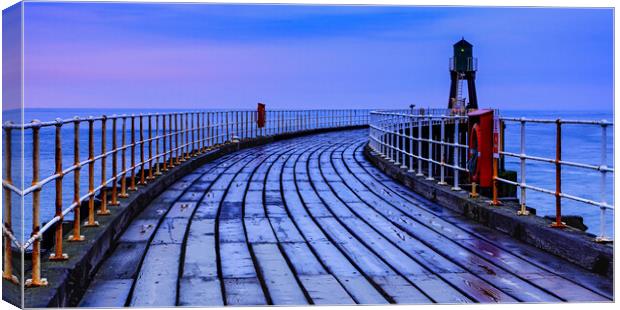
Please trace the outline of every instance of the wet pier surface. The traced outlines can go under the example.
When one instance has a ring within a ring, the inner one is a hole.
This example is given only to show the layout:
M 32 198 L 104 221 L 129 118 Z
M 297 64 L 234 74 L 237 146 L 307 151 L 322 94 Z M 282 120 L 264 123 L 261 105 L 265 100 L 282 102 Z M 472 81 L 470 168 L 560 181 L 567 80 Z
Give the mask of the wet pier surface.
M 321 134 L 281 141 L 259 147 L 239 151 L 204 165 L 172 186 L 150 204 L 130 225 L 121 237 L 117 246 L 99 269 L 79 306 L 174 306 L 346 304 L 507 302 L 607 301 L 612 298 L 612 280 L 591 273 L 551 255 L 466 219 L 422 198 L 384 175 L 363 158 L 362 150 L 367 140 L 367 129 Z

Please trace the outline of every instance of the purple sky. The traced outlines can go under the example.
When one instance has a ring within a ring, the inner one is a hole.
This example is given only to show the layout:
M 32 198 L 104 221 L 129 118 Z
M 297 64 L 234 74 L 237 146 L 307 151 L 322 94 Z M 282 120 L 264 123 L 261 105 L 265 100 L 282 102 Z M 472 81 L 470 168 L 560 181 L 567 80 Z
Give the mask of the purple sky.
M 189 4 L 25 3 L 25 107 L 154 108 L 254 108 L 257 101 L 265 102 L 269 108 L 401 108 L 412 104 L 440 107 L 446 106 L 449 87 L 448 63 L 452 44 L 463 36 L 474 45 L 474 54 L 479 58 L 478 89 L 480 106 L 517 109 L 581 109 L 612 110 L 613 103 L 613 11 L 609 9 L 553 9 L 397 7 L 267 6 Z

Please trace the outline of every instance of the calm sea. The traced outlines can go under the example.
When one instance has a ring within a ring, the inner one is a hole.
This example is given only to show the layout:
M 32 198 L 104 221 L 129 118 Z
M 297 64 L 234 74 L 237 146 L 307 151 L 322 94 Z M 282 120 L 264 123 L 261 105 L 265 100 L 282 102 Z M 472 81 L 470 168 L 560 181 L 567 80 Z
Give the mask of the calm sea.
M 562 155 L 564 160 L 596 165 L 600 165 L 601 131 L 599 126 L 563 125 Z M 599 172 L 576 168 L 564 167 L 562 171 L 562 192 L 599 201 L 603 192 L 609 204 L 614 205 L 613 173 L 607 173 L 605 190 L 601 191 L 601 176 Z M 526 128 L 526 153 L 530 155 L 555 158 L 555 124 L 528 124 Z M 77 116 L 125 114 L 137 114 L 146 112 L 141 110 L 70 109 L 27 109 L 23 118 L 27 122 L 34 119 L 49 121 L 59 118 L 65 119 Z M 613 112 L 595 112 L 537 111 L 514 111 L 501 111 L 502 116 L 554 119 L 559 117 L 566 119 L 613 120 Z M 555 191 L 555 168 L 553 164 L 528 162 L 526 166 L 527 183 Z M 582 216 L 591 233 L 599 234 L 600 212 L 598 207 L 563 199 L 563 213 Z M 41 129 L 41 162 L 40 177 L 44 178 L 54 173 L 54 128 Z M 537 209 L 538 215 L 553 215 L 555 211 L 554 197 L 533 191 L 527 191 L 527 205 Z M 54 186 L 50 183 L 42 191 L 41 219 L 42 224 L 54 216 Z M 73 163 L 73 126 L 64 125 L 62 133 L 63 164 L 65 168 Z M 519 123 L 508 123 L 505 134 L 506 151 L 519 153 L 520 137 Z M 88 128 L 85 122 L 80 128 L 80 161 L 88 158 Z M 73 176 L 68 176 L 63 181 L 63 195 L 64 205 L 69 205 L 73 199 Z M 24 230 L 28 235 L 31 230 L 31 197 L 27 196 L 24 202 Z M 607 130 L 607 164 L 613 167 L 613 125 Z M 24 169 L 24 184 L 27 188 L 32 180 L 31 158 L 26 158 Z M 16 235 L 20 234 L 21 211 L 14 209 L 13 214 L 14 228 Z M 101 128 L 96 121 L 95 132 L 95 154 L 100 153 Z M 18 164 L 20 155 L 14 155 L 13 180 L 20 180 L 21 168 Z M 613 234 L 613 211 L 607 211 L 606 222 L 606 231 L 609 235 Z M 86 195 L 88 186 L 87 170 L 81 172 L 81 195 Z M 506 158 L 506 169 L 520 171 L 518 159 Z M 18 154 L 21 149 L 21 142 L 19 136 L 14 136 L 12 146 L 14 154 Z M 18 112 L 5 112 L 3 116 L 4 120 L 20 121 Z M 31 143 L 30 130 L 24 136 L 26 156 L 30 155 Z M 101 162 L 96 163 L 95 187 L 101 182 L 100 170 Z M 111 150 L 111 122 L 108 122 L 107 150 Z M 111 159 L 108 157 L 106 177 L 111 175 Z M 18 197 L 13 196 L 15 208 L 19 208 Z M 173 110 L 151 110 L 150 112 L 170 112 Z M 120 122 L 118 128 L 118 141 L 120 145 Z M 127 163 L 129 164 L 129 152 L 127 152 Z M 72 219 L 72 214 L 68 214 L 67 219 Z M 139 151 L 135 157 L 139 158 Z

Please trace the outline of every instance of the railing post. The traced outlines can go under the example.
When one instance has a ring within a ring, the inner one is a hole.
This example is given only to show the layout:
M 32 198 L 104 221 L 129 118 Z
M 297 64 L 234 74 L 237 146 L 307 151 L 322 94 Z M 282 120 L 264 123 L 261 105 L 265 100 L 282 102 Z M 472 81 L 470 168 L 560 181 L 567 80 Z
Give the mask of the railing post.
M 207 125 L 206 127 L 207 122 L 206 117 L 206 113 L 204 112 L 200 112 L 200 113 L 202 116 L 202 130 L 201 147 L 201 153 L 202 153 L 206 152 L 207 138 Z
M 400 143 L 400 138 L 399 134 L 400 128 L 400 116 L 394 112 L 393 121 L 394 142 L 393 146 L 395 147 L 394 150 L 394 163 L 397 167 L 400 163 L 399 161 L 400 157 L 400 150 L 401 152 Z
M 162 117 L 162 171 L 168 171 L 168 160 L 167 156 L 171 155 L 169 154 L 167 148 L 167 144 L 166 142 L 168 138 L 169 134 L 167 131 L 166 122 L 166 116 L 170 116 L 167 114 L 163 114 Z
M 147 129 L 148 131 L 148 174 L 146 178 L 146 179 L 150 181 L 154 179 L 153 172 L 153 165 L 152 160 L 153 162 L 152 141 L 152 115 L 149 114 L 147 117 L 148 125 Z
M 10 236 L 13 233 L 12 228 L 12 201 L 11 197 L 12 193 L 8 187 L 5 187 L 3 194 L 4 195 L 3 220 L 4 227 L 3 228 L 4 245 L 3 278 L 17 284 L 19 283 L 18 278 L 13 274 L 12 255 L 12 240 Z M 12 131 L 10 127 L 13 122 L 6 122 L 4 130 L 5 134 L 4 140 L 5 144 L 4 149 L 4 170 L 5 182 L 9 185 L 13 185 L 12 174 Z
M 185 137 L 185 146 L 184 159 L 185 161 L 189 160 L 191 156 L 190 153 L 190 144 L 191 146 L 190 139 L 190 131 L 191 129 L 192 137 L 192 144 L 193 142 L 193 131 L 189 126 L 189 117 L 190 113 L 186 111 L 185 116 L 185 127 L 184 131 Z
M 411 173 L 415 172 L 414 167 L 414 159 L 413 150 L 414 140 L 413 135 L 414 123 L 414 119 L 413 112 L 414 114 L 413 108 L 410 112 L 409 119 L 409 154 L 410 152 L 409 159 L 409 167 L 408 172 Z
M 391 113 L 389 121 L 390 135 L 389 161 L 393 163 L 397 163 L 396 162 L 395 158 L 397 158 L 396 151 L 396 142 L 397 144 L 396 135 L 396 119 L 395 114 Z
M 239 117 L 239 111 L 235 111 L 233 112 L 234 114 L 235 126 L 235 131 L 233 134 L 234 137 L 235 135 L 238 139 L 240 138 L 239 125 L 240 120 Z
M 146 171 L 145 166 L 146 162 L 144 154 L 144 135 L 143 116 L 141 113 L 139 116 L 139 128 L 140 150 L 140 179 L 138 183 L 140 185 L 145 185 L 146 183 L 146 175 L 145 177 Z
M 99 225 L 99 224 L 95 219 L 94 198 L 95 194 L 94 189 L 94 168 L 95 164 L 94 153 L 94 119 L 90 116 L 88 120 L 89 126 L 89 144 L 88 171 L 89 187 L 88 216 L 87 220 L 84 224 L 85 227 L 95 227 Z
M 119 195 L 120 198 L 127 198 L 128 196 L 127 192 L 126 171 L 127 171 L 126 164 L 126 146 L 127 148 L 126 139 L 126 117 L 127 116 L 123 115 L 122 120 L 122 145 L 121 158 L 122 156 L 121 163 L 121 168 L 122 172 L 121 179 L 121 191 Z
M 195 112 L 191 112 L 187 114 L 191 120 L 190 124 L 191 132 L 191 144 L 190 142 L 191 148 L 188 152 L 188 159 L 191 157 L 195 157 L 197 148 L 196 145 L 196 126 L 194 116 Z
M 402 114 L 399 118 L 399 121 L 401 129 L 400 136 L 401 140 L 401 144 L 400 148 L 401 152 L 401 167 L 399 168 L 406 169 L 407 169 L 406 162 L 406 133 L 405 135 L 406 129 L 406 116 Z
M 443 115 L 442 115 L 440 119 L 440 173 L 440 181 L 437 183 L 440 185 L 446 185 L 445 178 L 445 141 L 446 143 L 445 134 L 445 119 Z
M 131 168 L 130 181 L 130 185 L 128 189 L 129 191 L 133 191 L 137 190 L 136 183 L 136 175 L 135 170 L 136 166 L 135 159 L 136 144 L 135 133 L 135 115 L 132 114 L 131 117 Z
M 174 159 L 174 151 L 173 138 L 174 134 L 173 123 L 173 119 L 174 113 L 170 113 L 172 114 L 168 114 L 168 144 L 169 146 L 167 151 L 168 153 L 168 168 L 171 169 L 175 166 Z
M 607 206 L 606 205 L 606 184 L 607 162 L 607 123 L 604 119 L 601 124 L 602 133 L 601 138 L 601 162 L 600 166 L 601 178 L 600 189 L 601 203 L 605 205 L 600 207 L 600 222 L 599 227 L 600 229 L 599 236 L 595 238 L 595 242 L 603 243 L 612 242 L 612 239 L 606 236 L 606 222 L 605 224 Z
M 118 155 L 117 138 L 117 117 L 115 114 L 112 119 L 112 147 L 113 151 L 112 158 L 112 187 L 111 200 L 109 204 L 110 206 L 117 206 L 121 204 L 118 201 L 118 180 L 117 173 L 118 175 L 117 159 Z
M 417 172 L 416 176 L 423 176 L 422 167 L 422 120 L 423 122 L 421 115 L 416 116 L 418 123 L 418 138 L 417 142 L 418 150 L 417 154 L 418 156 Z
M 59 219 L 55 226 L 55 252 L 50 255 L 49 259 L 53 261 L 60 261 L 68 259 L 68 255 L 63 252 L 63 235 L 62 192 L 62 181 L 63 177 L 62 164 L 62 142 L 61 135 L 62 119 L 58 118 L 57 117 L 55 127 L 55 173 L 57 176 L 55 180 L 55 217 L 59 217 Z
M 206 112 L 207 128 L 207 148 L 210 149 L 214 145 L 213 140 L 213 136 L 214 138 L 211 122 L 212 113 L 210 112 Z
M 154 174 L 157 176 L 163 175 L 160 169 L 161 162 L 160 164 L 162 152 L 161 154 L 159 145 L 160 144 L 160 140 L 164 134 L 160 135 L 160 130 L 159 126 L 160 122 L 159 118 L 159 114 L 158 112 L 155 116 L 155 152 L 156 156 L 155 161 L 155 170 Z M 165 162 L 165 157 L 164 155 L 163 162 Z
M 522 119 L 520 122 L 520 168 L 521 172 L 520 179 L 520 190 L 521 194 L 520 209 L 517 213 L 519 215 L 529 215 L 529 211 L 526 208 L 526 187 L 525 189 L 526 181 L 526 174 L 525 141 L 525 120 Z
M 225 142 L 230 141 L 231 141 L 230 136 L 229 127 L 230 129 L 229 122 L 229 113 L 227 110 L 225 113 L 226 120 L 225 121 L 226 131 Z
M 555 221 L 551 225 L 551 227 L 556 228 L 563 228 L 567 226 L 562 222 L 561 209 L 561 157 L 562 149 L 561 120 L 558 118 L 556 121 L 556 147 L 555 170 L 556 183 L 555 198 L 555 205 L 556 217 Z
M 41 268 L 40 247 L 41 239 L 40 236 L 35 238 L 32 244 L 32 278 L 25 281 L 25 287 L 46 286 L 48 283 L 45 278 L 41 278 Z M 39 183 L 39 173 L 40 161 L 39 155 L 40 151 L 39 138 L 39 132 L 41 124 L 39 120 L 33 120 L 32 135 L 33 142 L 32 157 L 32 185 L 35 186 Z M 37 188 L 32 193 L 32 236 L 38 236 L 40 229 L 40 198 L 41 188 Z
M 81 205 L 80 200 L 80 170 L 81 170 L 79 158 L 79 127 L 80 121 L 77 115 L 74 119 L 74 166 L 76 167 L 73 173 L 74 175 L 74 197 L 73 201 L 76 205 L 73 211 L 74 215 L 73 228 L 73 234 L 68 237 L 68 241 L 83 241 L 85 236 L 81 235 L 80 227 L 81 223 L 80 210 Z
M 99 215 L 109 215 L 111 211 L 107 209 L 107 199 L 106 178 L 106 154 L 105 156 L 106 150 L 106 122 L 107 118 L 104 114 L 102 117 L 102 127 L 101 152 L 102 156 L 101 161 L 101 189 L 100 193 L 101 197 L 101 203 L 99 211 L 96 213 Z
M 434 144 L 433 133 L 433 122 L 432 117 L 433 116 L 429 115 L 428 120 L 429 120 L 428 143 L 428 175 L 426 179 L 427 180 L 434 180 L 433 173 L 433 148 Z
M 181 157 L 180 153 L 181 151 L 179 145 L 180 136 L 181 134 L 179 126 L 179 114 L 181 113 L 174 113 L 174 134 L 175 146 L 173 150 L 172 154 L 174 154 L 174 166 L 179 165 L 180 165 L 181 161 Z M 173 166 L 172 164 L 171 167 Z
M 459 127 L 460 119 L 457 115 L 455 118 L 454 135 L 454 140 L 453 138 L 454 144 L 453 161 L 454 169 L 453 173 L 454 175 L 453 186 L 450 190 L 457 191 L 462 189 L 459 186 L 459 171 L 458 167 L 460 167 L 459 162 L 460 155 L 460 151 L 461 147 L 460 148 L 459 133 Z

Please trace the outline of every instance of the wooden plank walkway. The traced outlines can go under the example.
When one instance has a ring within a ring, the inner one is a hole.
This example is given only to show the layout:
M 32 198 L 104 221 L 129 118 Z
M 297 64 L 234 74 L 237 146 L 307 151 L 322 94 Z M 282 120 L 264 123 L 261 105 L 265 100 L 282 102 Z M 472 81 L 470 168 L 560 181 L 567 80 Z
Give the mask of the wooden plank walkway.
M 231 154 L 203 166 L 173 185 L 151 203 L 130 225 L 122 236 L 118 245 L 99 269 L 79 306 L 176 306 L 347 304 L 512 302 L 609 301 L 612 297 L 611 281 L 461 217 L 422 198 L 384 175 L 364 159 L 361 152 L 367 138 L 366 129 L 321 134 L 277 142 Z

